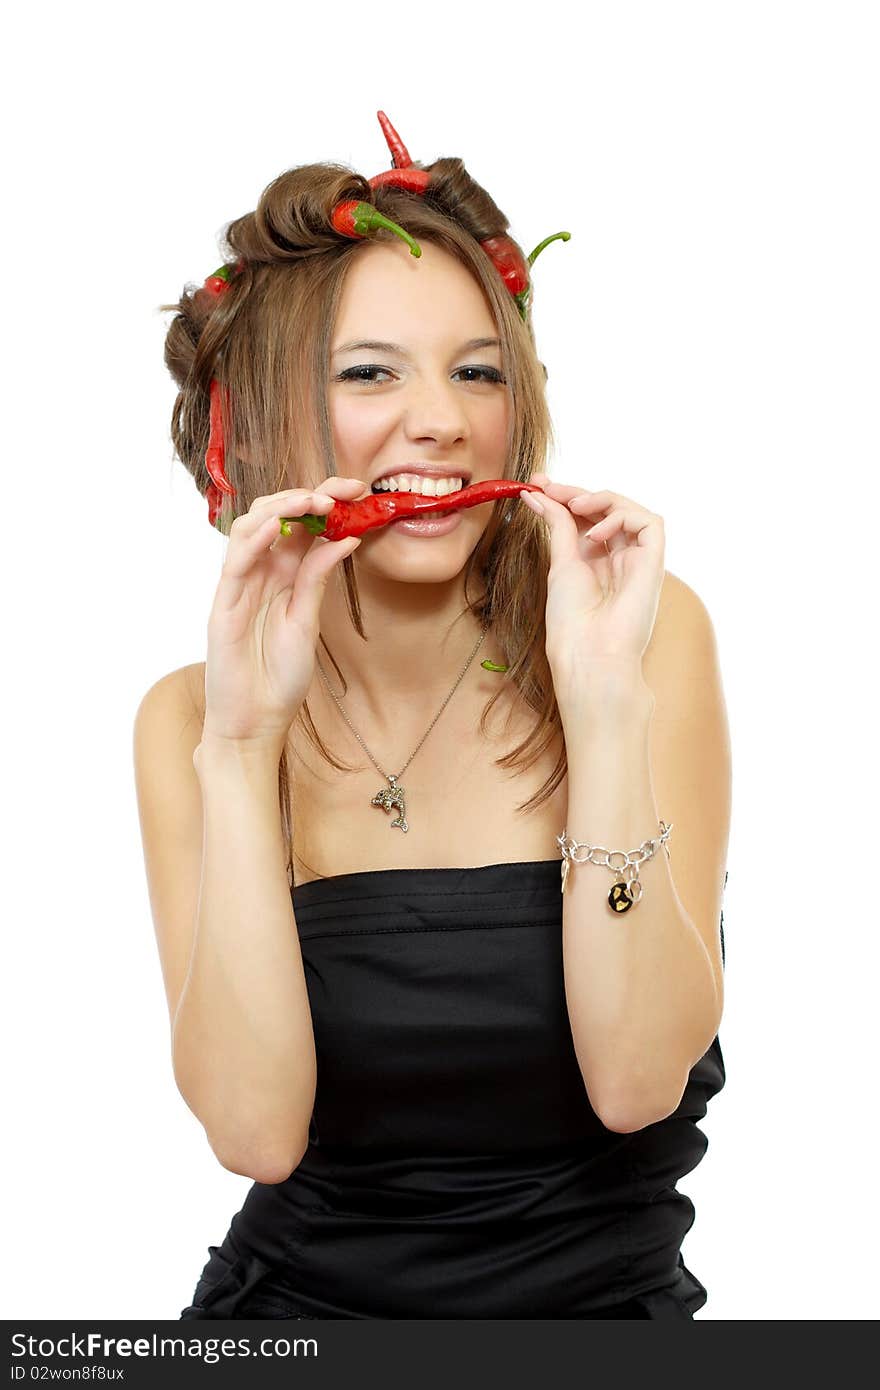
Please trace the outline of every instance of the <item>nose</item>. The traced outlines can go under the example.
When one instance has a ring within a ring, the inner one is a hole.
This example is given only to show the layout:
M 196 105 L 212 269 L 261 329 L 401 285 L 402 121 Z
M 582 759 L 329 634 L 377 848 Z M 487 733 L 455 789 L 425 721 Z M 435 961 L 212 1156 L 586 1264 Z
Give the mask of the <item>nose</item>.
M 460 393 L 452 382 L 444 380 L 421 380 L 412 384 L 405 403 L 405 424 L 407 436 L 414 441 L 434 440 L 443 448 L 468 435 L 468 421 Z

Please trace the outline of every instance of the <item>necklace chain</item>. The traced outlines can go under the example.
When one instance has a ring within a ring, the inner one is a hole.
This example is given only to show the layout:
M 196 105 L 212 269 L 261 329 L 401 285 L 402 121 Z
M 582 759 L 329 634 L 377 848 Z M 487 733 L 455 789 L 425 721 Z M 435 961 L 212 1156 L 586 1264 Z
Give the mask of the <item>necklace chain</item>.
M 406 770 L 433 728 L 467 671 L 485 637 L 488 628 L 488 624 L 482 628 L 480 636 L 456 681 L 425 733 L 399 772 L 393 775 L 386 772 L 382 769 L 357 731 L 345 711 L 341 701 L 331 687 L 320 661 L 316 656 L 316 662 L 320 673 L 329 692 L 349 726 L 373 764 L 385 779 L 393 786 Z

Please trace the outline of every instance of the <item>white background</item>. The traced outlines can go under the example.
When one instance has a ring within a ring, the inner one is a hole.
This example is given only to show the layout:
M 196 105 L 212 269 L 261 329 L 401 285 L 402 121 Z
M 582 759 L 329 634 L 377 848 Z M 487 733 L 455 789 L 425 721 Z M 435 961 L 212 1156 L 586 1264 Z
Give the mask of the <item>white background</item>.
M 176 390 L 161 361 L 167 317 L 156 310 L 219 264 L 218 236 L 283 168 L 328 158 L 372 176 L 390 163 L 375 111 L 385 109 L 415 159 L 458 154 L 497 200 L 526 250 L 560 228 L 573 233 L 536 262 L 534 320 L 560 443 L 550 469 L 559 480 L 633 496 L 666 518 L 668 567 L 701 595 L 715 621 L 733 741 L 734 802 L 725 905 L 727 1003 L 721 1034 L 729 1080 L 703 1124 L 710 1148 L 700 1167 L 680 1184 L 698 1210 L 682 1252 L 710 1293 L 699 1320 L 876 1318 L 876 908 L 876 562 L 878 546 L 878 7 L 859 3 L 620 3 L 511 7 L 456 5 L 233 5 L 45 6 L 7 24 L 2 92 L 7 171 L 2 284 L 5 353 L 3 587 L 8 642 L 3 727 L 6 1091 L 4 1315 L 8 1318 L 176 1318 L 251 1184 L 221 1168 L 173 1083 L 166 1007 L 147 894 L 133 782 L 131 726 L 143 692 L 165 672 L 204 658 L 205 628 L 225 549 L 188 474 L 172 457 L 168 422 Z

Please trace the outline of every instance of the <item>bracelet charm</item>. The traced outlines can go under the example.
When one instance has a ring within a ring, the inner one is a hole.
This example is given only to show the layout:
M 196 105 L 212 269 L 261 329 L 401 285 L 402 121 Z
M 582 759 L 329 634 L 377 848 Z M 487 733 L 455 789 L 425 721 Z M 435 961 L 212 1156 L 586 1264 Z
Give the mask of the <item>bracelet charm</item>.
M 616 915 L 628 911 L 638 899 L 631 897 L 629 885 L 619 879 L 613 886 L 608 895 L 608 903 Z
M 562 854 L 561 877 L 561 891 L 564 895 L 572 863 L 591 863 L 609 868 L 614 875 L 616 880 L 607 897 L 608 904 L 614 914 L 619 915 L 628 911 L 641 900 L 643 888 L 639 875 L 639 866 L 653 855 L 662 844 L 669 859 L 670 853 L 666 842 L 673 827 L 660 820 L 661 835 L 655 839 L 646 841 L 636 850 L 629 852 L 619 850 L 610 852 L 602 847 L 575 842 L 565 830 L 556 838 Z M 616 855 L 624 862 L 617 865 L 611 863 Z

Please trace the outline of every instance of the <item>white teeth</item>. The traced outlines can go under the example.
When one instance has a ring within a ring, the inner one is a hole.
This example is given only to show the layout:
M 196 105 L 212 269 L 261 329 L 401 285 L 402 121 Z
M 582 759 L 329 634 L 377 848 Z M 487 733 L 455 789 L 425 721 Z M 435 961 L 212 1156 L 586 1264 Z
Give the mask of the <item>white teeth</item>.
M 461 477 L 447 478 L 434 478 L 403 474 L 384 478 L 374 485 L 373 491 L 403 491 L 428 496 L 442 497 L 462 489 L 463 481 Z

